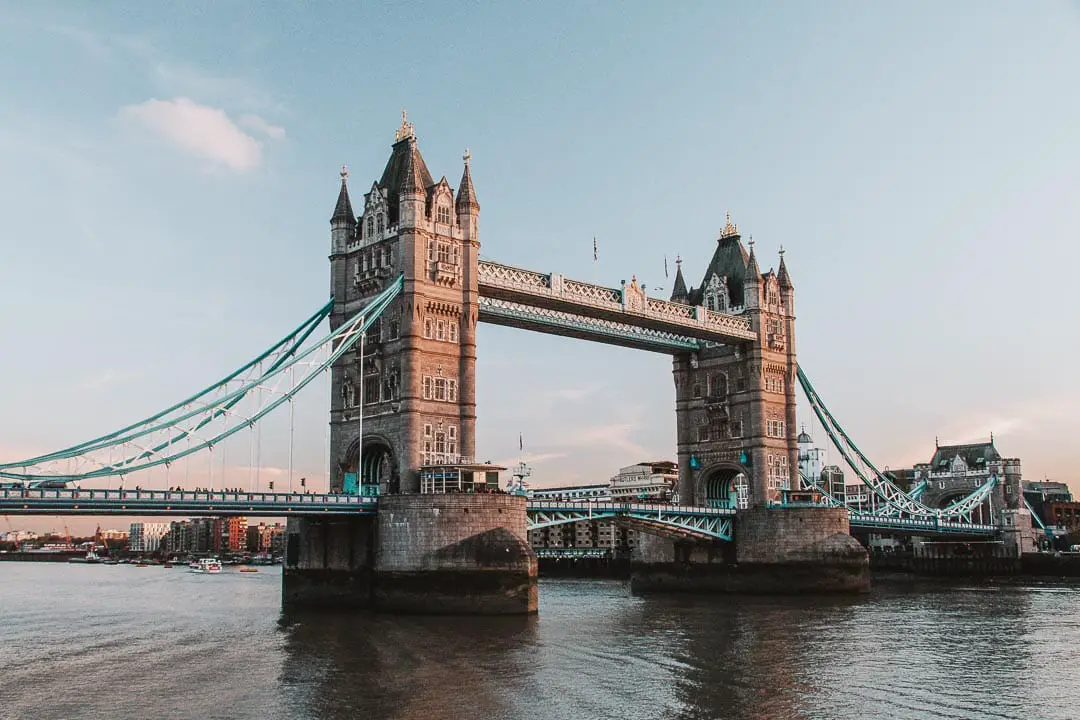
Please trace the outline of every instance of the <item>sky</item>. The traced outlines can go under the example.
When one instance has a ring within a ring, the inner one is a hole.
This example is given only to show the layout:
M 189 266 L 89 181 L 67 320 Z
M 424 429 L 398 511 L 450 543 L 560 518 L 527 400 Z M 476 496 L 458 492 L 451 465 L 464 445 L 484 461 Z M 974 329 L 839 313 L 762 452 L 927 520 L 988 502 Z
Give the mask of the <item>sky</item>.
M 431 173 L 457 183 L 466 146 L 480 205 L 482 257 L 614 286 L 633 275 L 666 298 L 677 255 L 691 284 L 699 284 L 727 212 L 756 246 L 763 269 L 776 264 L 781 245 L 796 289 L 798 359 L 835 416 L 878 466 L 901 467 L 928 460 L 936 445 L 994 438 L 1002 455 L 1022 458 L 1025 479 L 1067 480 L 1080 493 L 1075 461 L 1080 343 L 1072 283 L 1080 258 L 1080 93 L 1080 5 L 1074 2 L 754 3 L 244 3 L 122 4 L 38 1 L 0 7 L 0 459 L 13 460 L 80 442 L 144 417 L 206 385 L 260 352 L 324 303 L 329 291 L 329 224 L 344 162 L 356 198 L 380 175 L 405 106 Z M 537 486 L 605 480 L 624 464 L 675 457 L 674 393 L 670 357 L 492 326 L 478 332 L 478 455 L 513 464 L 524 455 Z M 290 442 L 287 418 L 270 418 L 258 438 L 240 436 L 212 461 L 232 486 L 287 482 L 290 444 L 295 473 L 323 482 L 328 392 L 316 383 L 296 404 L 296 430 Z M 803 400 L 798 411 L 820 445 L 824 438 Z M 58 520 L 15 520 L 17 527 L 59 527 Z M 210 466 L 182 468 L 190 487 Z M 160 488 L 173 480 L 159 472 L 141 485 Z

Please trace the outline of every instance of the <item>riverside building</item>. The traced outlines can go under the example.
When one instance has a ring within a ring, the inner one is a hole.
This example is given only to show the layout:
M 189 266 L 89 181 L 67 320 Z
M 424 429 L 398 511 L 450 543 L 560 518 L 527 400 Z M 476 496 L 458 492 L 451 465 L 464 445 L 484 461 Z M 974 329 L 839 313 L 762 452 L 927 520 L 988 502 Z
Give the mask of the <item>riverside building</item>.
M 129 533 L 129 550 L 136 552 L 154 552 L 158 550 L 162 539 L 169 531 L 170 527 L 168 523 L 145 523 L 139 522 L 130 524 Z

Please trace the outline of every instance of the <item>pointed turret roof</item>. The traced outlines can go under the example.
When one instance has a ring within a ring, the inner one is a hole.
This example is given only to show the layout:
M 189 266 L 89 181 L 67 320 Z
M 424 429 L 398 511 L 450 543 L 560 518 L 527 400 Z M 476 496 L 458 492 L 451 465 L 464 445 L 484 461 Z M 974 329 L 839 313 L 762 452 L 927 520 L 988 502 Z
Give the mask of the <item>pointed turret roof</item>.
M 671 301 L 686 301 L 689 296 L 681 268 L 681 258 L 676 257 L 676 263 L 677 269 L 671 297 Z
M 761 275 L 754 250 L 754 244 L 751 236 L 749 244 L 750 248 L 747 262 L 745 279 L 760 280 Z
M 353 211 L 347 187 L 348 170 L 343 164 L 341 171 L 341 186 L 331 223 L 341 220 L 346 220 L 352 223 L 356 223 L 356 217 Z
M 473 207 L 479 210 L 479 206 L 471 177 L 470 166 L 471 154 L 467 148 L 463 156 L 464 168 L 462 177 L 457 194 L 456 204 L 456 208 Z
M 786 267 L 783 248 L 781 245 L 780 252 L 780 261 L 777 276 L 780 287 L 784 289 L 793 289 L 789 274 Z
M 402 193 L 411 192 L 426 193 L 427 188 L 435 185 L 418 149 L 415 138 L 411 136 L 400 143 L 394 145 L 396 155 L 398 145 L 402 144 L 406 146 L 402 158 L 400 173 L 397 184 L 397 193 L 391 188 L 391 196 Z
M 389 206 L 391 225 L 397 221 L 400 194 L 405 191 L 425 193 L 434 183 L 417 145 L 412 123 L 408 122 L 403 111 L 402 126 L 395 133 L 395 142 L 392 146 L 392 153 L 377 184 L 386 191 L 386 199 Z
M 693 305 L 701 305 L 704 299 L 704 291 L 713 275 L 726 279 L 730 306 L 740 306 L 744 304 L 744 293 L 743 286 L 749 271 L 747 266 L 748 258 L 736 226 L 731 223 L 730 215 L 726 215 L 726 224 L 717 240 L 717 248 L 707 268 L 700 286 L 689 294 L 689 302 Z

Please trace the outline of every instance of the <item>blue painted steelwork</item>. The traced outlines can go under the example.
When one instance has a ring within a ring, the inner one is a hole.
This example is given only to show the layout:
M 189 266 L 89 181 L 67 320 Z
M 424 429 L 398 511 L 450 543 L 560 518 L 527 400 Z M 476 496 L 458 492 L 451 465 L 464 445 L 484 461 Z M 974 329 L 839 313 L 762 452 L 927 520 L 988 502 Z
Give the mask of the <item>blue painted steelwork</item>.
M 209 492 L 144 490 L 27 489 L 0 489 L 0 514 L 17 515 L 117 515 L 227 516 L 232 515 L 257 516 L 334 515 L 370 515 L 375 513 L 377 502 L 375 498 L 341 494 L 256 493 L 213 491 Z
M 560 501 L 530 501 L 527 507 L 530 529 L 539 529 L 578 521 L 624 519 L 661 531 L 684 536 L 729 541 L 733 539 L 733 519 L 736 511 L 726 508 L 687 507 L 671 505 L 657 505 L 630 503 L 576 503 Z
M 109 434 L 48 454 L 15 462 L 0 463 L 0 470 L 32 466 L 53 460 L 70 458 L 89 449 L 106 447 L 121 441 L 121 437 L 134 430 L 151 425 L 172 413 L 183 408 L 199 402 L 245 374 L 276 353 L 282 351 L 270 369 L 280 366 L 289 357 L 293 356 L 299 347 L 331 312 L 334 301 L 332 297 L 328 302 L 291 332 L 257 357 L 219 381 L 199 392 L 149 417 Z
M 537 307 L 495 298 L 481 296 L 479 300 L 479 319 L 488 323 L 524 326 L 542 332 L 556 330 L 581 334 L 591 339 L 612 344 L 621 344 L 641 349 L 665 353 L 694 352 L 701 348 L 702 343 L 690 337 L 631 324 L 573 314 L 568 312 Z
M 864 511 L 851 508 L 830 493 L 819 483 L 800 472 L 803 483 L 811 487 L 819 493 L 820 503 L 784 503 L 785 506 L 808 506 L 815 505 L 833 507 L 844 507 L 848 509 L 851 527 L 865 529 L 898 530 L 913 532 L 920 529 L 930 535 L 967 533 L 975 535 L 996 534 L 999 529 L 993 525 L 973 524 L 970 519 L 971 511 L 983 502 L 996 483 L 996 478 L 992 477 L 971 495 L 957 501 L 954 505 L 966 504 L 968 513 L 941 517 L 898 516 L 891 505 L 876 511 Z
M 910 518 L 851 512 L 850 517 L 850 527 L 858 529 L 866 529 L 908 533 L 918 535 L 954 535 L 993 536 L 998 534 L 1001 529 L 996 526 L 934 518 Z
M 231 435 L 250 427 L 266 415 L 290 400 L 351 347 L 403 289 L 403 276 L 399 276 L 358 314 L 309 348 L 289 359 L 274 363 L 274 367 L 235 391 L 208 401 L 198 408 L 169 419 L 159 413 L 153 423 L 131 432 L 119 431 L 110 435 L 114 440 L 75 446 L 78 451 L 53 453 L 45 463 L 72 459 L 95 465 L 97 469 L 81 472 L 14 472 L 10 469 L 0 469 L 0 476 L 29 483 L 60 480 L 68 482 L 127 474 L 170 463 L 213 446 Z M 273 380 L 280 383 L 295 366 L 307 372 L 290 390 L 274 392 L 274 400 L 249 417 L 229 428 L 230 409 L 251 393 Z M 199 437 L 196 432 L 218 419 L 223 421 L 224 429 L 209 437 Z M 121 449 L 120 460 L 103 460 L 92 453 Z M 29 460 L 6 464 L 6 468 L 34 467 L 35 463 Z M 197 440 L 183 450 L 175 449 L 178 443 L 193 438 Z M 321 361 L 314 358 L 325 350 L 326 358 Z M 193 427 L 180 426 L 187 420 L 193 420 Z
M 920 518 L 949 518 L 966 517 L 969 521 L 971 511 L 988 496 L 992 483 L 996 483 L 996 478 L 992 477 L 971 495 L 943 509 L 930 508 L 909 495 L 891 481 L 884 473 L 880 472 L 863 452 L 857 447 L 822 401 L 800 366 L 797 370 L 797 377 L 813 411 L 821 423 L 833 444 L 841 454 L 845 461 L 863 483 L 873 491 L 876 496 L 893 509 L 899 517 Z M 870 470 L 869 476 L 862 471 L 862 465 Z
M 0 489 L 0 514 L 19 515 L 139 515 L 204 516 L 247 515 L 260 516 L 347 514 L 374 515 L 378 502 L 378 497 L 342 493 L 312 494 L 251 492 L 76 489 L 75 488 Z M 572 503 L 556 501 L 528 502 L 529 529 L 534 529 L 583 520 L 624 518 L 643 526 L 682 536 L 731 541 L 733 510 L 627 503 Z
M 1046 525 L 1039 515 L 1030 504 L 1025 496 L 1023 499 L 1023 503 L 1026 509 L 1031 512 L 1032 516 L 1039 528 L 1043 530 L 1046 535 L 1049 539 L 1053 540 L 1054 536 L 1052 528 Z

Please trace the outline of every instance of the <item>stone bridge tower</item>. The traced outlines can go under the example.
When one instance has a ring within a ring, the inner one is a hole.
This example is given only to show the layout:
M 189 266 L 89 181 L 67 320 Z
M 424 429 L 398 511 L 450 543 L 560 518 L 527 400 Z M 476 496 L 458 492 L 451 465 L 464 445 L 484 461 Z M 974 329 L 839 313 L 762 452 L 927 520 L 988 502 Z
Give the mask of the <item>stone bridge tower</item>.
M 404 114 L 384 170 L 365 195 L 361 214 L 354 215 L 343 168 L 340 192 L 331 222 L 331 290 L 335 299 L 330 327 L 337 328 L 403 272 L 404 291 L 352 351 L 342 356 L 332 369 L 331 422 L 331 489 L 377 494 L 419 491 L 418 467 L 425 464 L 452 463 L 475 454 L 475 335 L 477 319 L 478 205 L 466 154 L 463 174 L 456 195 L 445 176 L 434 182 L 418 148 L 414 130 Z
M 748 252 L 729 216 L 699 288 L 687 288 L 679 262 L 671 300 L 721 312 L 742 313 L 750 318 L 758 339 L 737 345 L 712 345 L 697 353 L 676 355 L 674 360 L 680 500 L 681 504 L 732 504 L 741 508 L 762 506 L 781 499 L 783 489 L 798 488 L 798 453 L 796 439 L 796 374 L 794 289 L 781 252 L 778 271 L 760 272 L 751 239 Z

